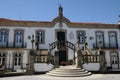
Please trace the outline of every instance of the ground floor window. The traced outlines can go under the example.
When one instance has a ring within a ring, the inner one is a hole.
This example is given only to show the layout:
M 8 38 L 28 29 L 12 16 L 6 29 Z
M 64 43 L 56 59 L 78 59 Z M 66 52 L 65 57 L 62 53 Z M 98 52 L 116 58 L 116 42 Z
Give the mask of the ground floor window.
M 118 58 L 116 53 L 112 53 L 111 56 L 112 65 L 113 64 L 118 64 Z
M 15 53 L 14 58 L 14 65 L 16 66 L 20 66 L 21 64 L 21 57 L 22 57 L 20 53 Z
M 111 60 L 112 68 L 118 68 L 118 57 L 117 53 L 111 53 Z
M 0 53 L 0 64 L 5 65 L 5 53 Z

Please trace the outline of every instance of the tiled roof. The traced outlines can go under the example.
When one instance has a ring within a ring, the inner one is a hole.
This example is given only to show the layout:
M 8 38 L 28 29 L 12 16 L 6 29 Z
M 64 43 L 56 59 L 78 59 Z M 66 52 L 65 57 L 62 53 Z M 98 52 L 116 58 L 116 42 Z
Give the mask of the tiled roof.
M 0 22 L 9 21 L 14 21 L 9 19 L 4 18 L 0 18 Z
M 23 27 L 53 27 L 58 21 L 59 23 L 59 21 L 61 17 L 57 16 L 59 17 L 54 18 L 51 22 L 47 21 L 30 21 L 18 20 L 14 20 L 2 18 L 0 18 L 0 26 L 7 26 L 20 27 L 18 26 Z M 62 22 L 67 23 L 65 24 L 69 27 L 76 28 L 119 28 L 118 24 L 111 24 L 99 23 L 85 22 L 70 22 L 67 18 L 63 17 L 62 18 Z

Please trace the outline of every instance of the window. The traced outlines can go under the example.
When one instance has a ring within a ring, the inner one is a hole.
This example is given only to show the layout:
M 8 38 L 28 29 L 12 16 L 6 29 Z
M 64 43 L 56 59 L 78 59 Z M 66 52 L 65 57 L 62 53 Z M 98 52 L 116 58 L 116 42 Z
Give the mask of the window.
M 7 44 L 7 40 L 8 36 L 7 33 L 8 35 L 7 31 L 8 30 L 0 30 L 0 46 L 6 46 Z
M 20 66 L 21 64 L 21 57 L 22 57 L 20 53 L 15 53 L 14 58 L 14 65 L 16 66 Z
M 103 32 L 97 31 L 96 34 L 96 41 L 97 47 L 102 48 L 104 47 L 104 36 Z
M 109 43 L 111 48 L 116 48 L 117 46 L 117 39 L 116 32 L 109 32 Z
M 84 44 L 85 42 L 85 31 L 79 31 L 78 30 L 77 35 L 78 40 L 79 38 L 80 44 Z
M 113 64 L 118 64 L 118 58 L 116 53 L 112 53 L 111 56 L 112 65 Z
M 5 53 L 0 53 L 0 64 L 5 65 Z
M 37 31 L 36 37 L 37 41 L 38 42 L 40 43 L 38 44 L 44 44 L 45 42 L 45 35 L 44 31 Z
M 23 43 L 23 31 L 22 30 L 18 30 L 16 31 L 15 32 L 15 47 L 22 47 Z

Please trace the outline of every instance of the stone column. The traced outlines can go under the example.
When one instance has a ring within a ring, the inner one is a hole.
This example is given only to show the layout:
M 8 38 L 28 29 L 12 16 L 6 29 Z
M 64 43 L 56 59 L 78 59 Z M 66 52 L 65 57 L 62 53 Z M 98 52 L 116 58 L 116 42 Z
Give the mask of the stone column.
M 34 50 L 30 50 L 30 52 L 28 54 L 28 64 L 26 65 L 27 67 L 27 74 L 34 74 L 34 57 L 35 51 Z
M 77 40 L 76 46 L 77 58 L 77 64 L 76 62 L 77 68 L 79 66 L 80 58 L 80 53 L 79 55 L 80 51 L 80 45 L 78 37 Z M 74 66 L 75 64 L 75 59 L 74 60 Z M 73 54 L 75 55 L 75 53 Z M 75 58 L 75 56 L 73 57 Z
M 82 68 L 82 54 L 81 50 L 78 50 L 77 53 L 77 58 L 78 56 L 77 61 L 77 66 L 78 68 Z
M 100 58 L 100 71 L 101 73 L 105 73 L 107 70 L 106 64 L 105 55 L 103 51 L 104 50 L 99 50 Z
M 59 66 L 59 52 L 57 51 L 55 51 L 54 64 L 54 68 L 58 68 Z

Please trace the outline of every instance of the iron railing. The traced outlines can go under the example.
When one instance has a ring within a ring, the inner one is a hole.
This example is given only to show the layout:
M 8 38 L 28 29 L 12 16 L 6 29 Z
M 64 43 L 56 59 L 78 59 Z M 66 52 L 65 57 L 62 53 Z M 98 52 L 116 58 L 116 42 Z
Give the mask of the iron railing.
M 60 50 L 65 50 L 63 49 L 69 48 L 73 50 L 75 50 L 75 48 L 74 44 L 70 43 L 72 42 L 66 41 L 57 41 L 50 44 L 50 51 L 56 48 Z
M 6 43 L 0 43 L 0 48 L 26 48 L 27 46 L 27 42 L 21 43 L 23 44 L 18 44 L 13 42 L 10 42 Z
M 102 46 L 97 45 L 99 44 L 93 43 L 93 48 L 96 49 L 100 48 L 105 49 L 116 49 L 117 48 L 118 50 L 118 44 L 112 45 L 108 44 L 110 43 L 106 43 Z

